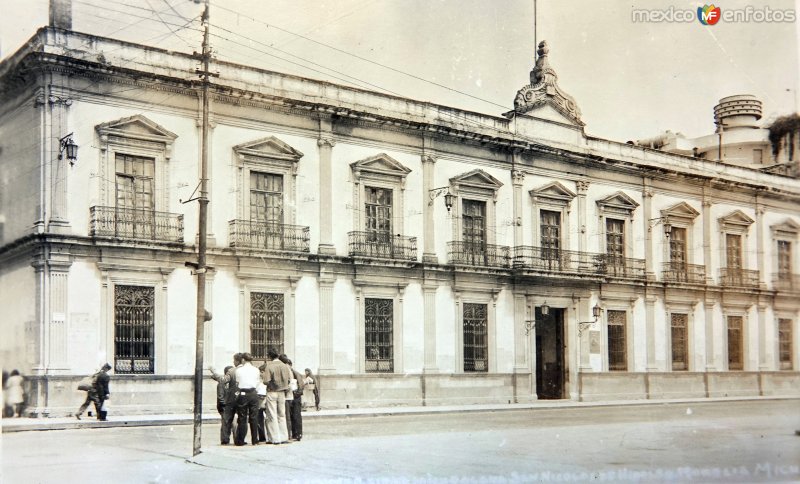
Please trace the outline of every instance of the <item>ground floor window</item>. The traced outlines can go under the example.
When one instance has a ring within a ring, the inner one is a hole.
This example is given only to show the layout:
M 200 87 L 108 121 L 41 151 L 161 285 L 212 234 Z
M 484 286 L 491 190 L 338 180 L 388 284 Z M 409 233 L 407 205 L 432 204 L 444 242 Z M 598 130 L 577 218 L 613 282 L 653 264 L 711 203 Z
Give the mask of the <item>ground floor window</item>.
M 727 336 L 728 358 L 728 370 L 743 370 L 743 316 L 727 316 Z
M 464 367 L 464 372 L 488 372 L 488 331 L 487 308 L 487 304 L 481 304 L 465 303 L 463 306 L 463 345 Z
M 114 316 L 114 337 L 115 355 L 114 372 L 120 374 L 154 374 L 154 357 L 155 353 L 154 342 L 154 323 L 155 291 L 154 287 L 121 285 L 116 285 L 115 289 Z
M 779 336 L 779 368 L 782 370 L 790 370 L 793 368 L 792 353 L 792 320 L 787 318 L 780 318 L 778 326 Z
M 673 313 L 670 318 L 671 326 L 671 355 L 672 365 L 671 367 L 673 371 L 684 371 L 688 370 L 688 314 L 679 314 Z
M 365 372 L 393 372 L 393 299 L 365 298 Z
M 614 371 L 627 371 L 626 344 L 626 311 L 618 311 L 610 310 L 607 312 L 608 324 L 608 358 L 609 370 Z
M 273 348 L 280 354 L 284 354 L 284 294 L 253 292 L 250 296 L 250 351 L 255 360 L 266 360 L 268 349 Z

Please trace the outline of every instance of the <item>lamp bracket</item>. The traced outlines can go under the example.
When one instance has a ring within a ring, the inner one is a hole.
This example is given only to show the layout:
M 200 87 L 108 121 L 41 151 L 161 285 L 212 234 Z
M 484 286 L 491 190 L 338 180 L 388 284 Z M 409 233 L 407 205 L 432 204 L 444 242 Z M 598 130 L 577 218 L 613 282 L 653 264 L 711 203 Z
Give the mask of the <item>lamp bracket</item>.
M 429 190 L 429 205 L 432 205 L 433 201 L 438 197 L 449 193 L 449 186 L 445 186 L 443 187 L 434 188 Z

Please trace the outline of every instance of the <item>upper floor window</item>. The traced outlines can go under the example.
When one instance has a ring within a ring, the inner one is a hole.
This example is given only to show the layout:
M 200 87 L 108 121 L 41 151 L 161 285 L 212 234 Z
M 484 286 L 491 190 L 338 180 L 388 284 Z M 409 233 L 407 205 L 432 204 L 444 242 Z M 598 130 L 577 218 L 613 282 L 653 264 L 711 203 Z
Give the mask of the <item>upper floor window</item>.
M 392 219 L 393 191 L 387 188 L 365 187 L 365 229 L 368 233 L 371 239 L 385 241 L 391 238 L 392 232 Z
M 625 233 L 624 231 L 625 225 L 623 220 L 607 218 L 606 221 L 606 253 L 612 261 L 619 261 L 625 257 Z
M 250 220 L 256 222 L 279 224 L 283 223 L 283 199 L 284 195 L 283 190 L 283 176 L 274 174 L 250 171 Z
M 486 240 L 486 203 L 482 201 L 463 199 L 462 229 L 462 239 L 472 250 L 481 252 L 485 250 Z
M 154 186 L 155 158 L 128 155 L 116 152 L 115 156 L 116 178 L 116 208 L 127 208 L 139 210 L 154 210 L 154 200 L 153 196 Z
M 671 227 L 670 232 L 664 236 L 667 250 L 664 275 L 665 279 L 680 282 L 701 283 L 705 281 L 705 271 L 703 265 L 692 265 L 692 231 L 695 218 L 699 215 L 699 212 L 686 202 L 681 202 L 661 211 L 662 220 L 668 221 Z
M 742 237 L 738 234 L 726 234 L 726 267 L 730 269 L 742 269 Z
M 787 275 L 792 273 L 792 244 L 790 241 L 782 240 L 778 240 L 777 243 L 778 267 L 778 274 L 783 275 Z
M 534 232 L 533 240 L 538 244 L 542 251 L 542 258 L 558 258 L 558 250 L 569 248 L 569 230 L 563 229 L 569 226 L 569 216 L 571 203 L 576 194 L 558 182 L 553 182 L 529 192 L 533 200 Z
M 669 258 L 674 267 L 684 267 L 687 262 L 687 233 L 686 228 L 673 226 L 670 231 L 669 250 Z

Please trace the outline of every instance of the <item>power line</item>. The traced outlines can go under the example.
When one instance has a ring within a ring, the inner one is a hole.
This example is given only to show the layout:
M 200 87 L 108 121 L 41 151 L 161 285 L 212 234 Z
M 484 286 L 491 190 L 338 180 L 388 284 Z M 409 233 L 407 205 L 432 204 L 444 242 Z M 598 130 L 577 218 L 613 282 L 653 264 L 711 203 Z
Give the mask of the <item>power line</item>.
M 219 5 L 220 9 L 239 15 L 247 19 L 289 34 L 335 51 L 369 63 L 392 71 L 436 86 L 468 97 L 477 100 L 505 109 L 511 109 L 506 105 L 498 104 L 498 103 L 478 97 L 451 87 L 416 75 L 381 63 L 358 55 L 328 44 L 321 42 L 307 36 L 293 32 L 275 25 L 264 22 L 231 9 Z

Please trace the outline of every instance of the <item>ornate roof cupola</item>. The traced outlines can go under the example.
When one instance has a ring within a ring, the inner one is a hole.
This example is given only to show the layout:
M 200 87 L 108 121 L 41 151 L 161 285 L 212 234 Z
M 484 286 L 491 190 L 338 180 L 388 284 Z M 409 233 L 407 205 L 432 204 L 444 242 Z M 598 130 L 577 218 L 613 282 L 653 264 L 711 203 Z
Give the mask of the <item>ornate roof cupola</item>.
M 514 101 L 514 111 L 504 114 L 509 118 L 515 115 L 525 114 L 542 107 L 549 105 L 569 122 L 579 126 L 586 125 L 581 119 L 581 112 L 575 100 L 558 86 L 556 71 L 550 66 L 548 58 L 549 48 L 545 40 L 538 44 L 536 64 L 530 73 L 530 83 L 519 90 Z

